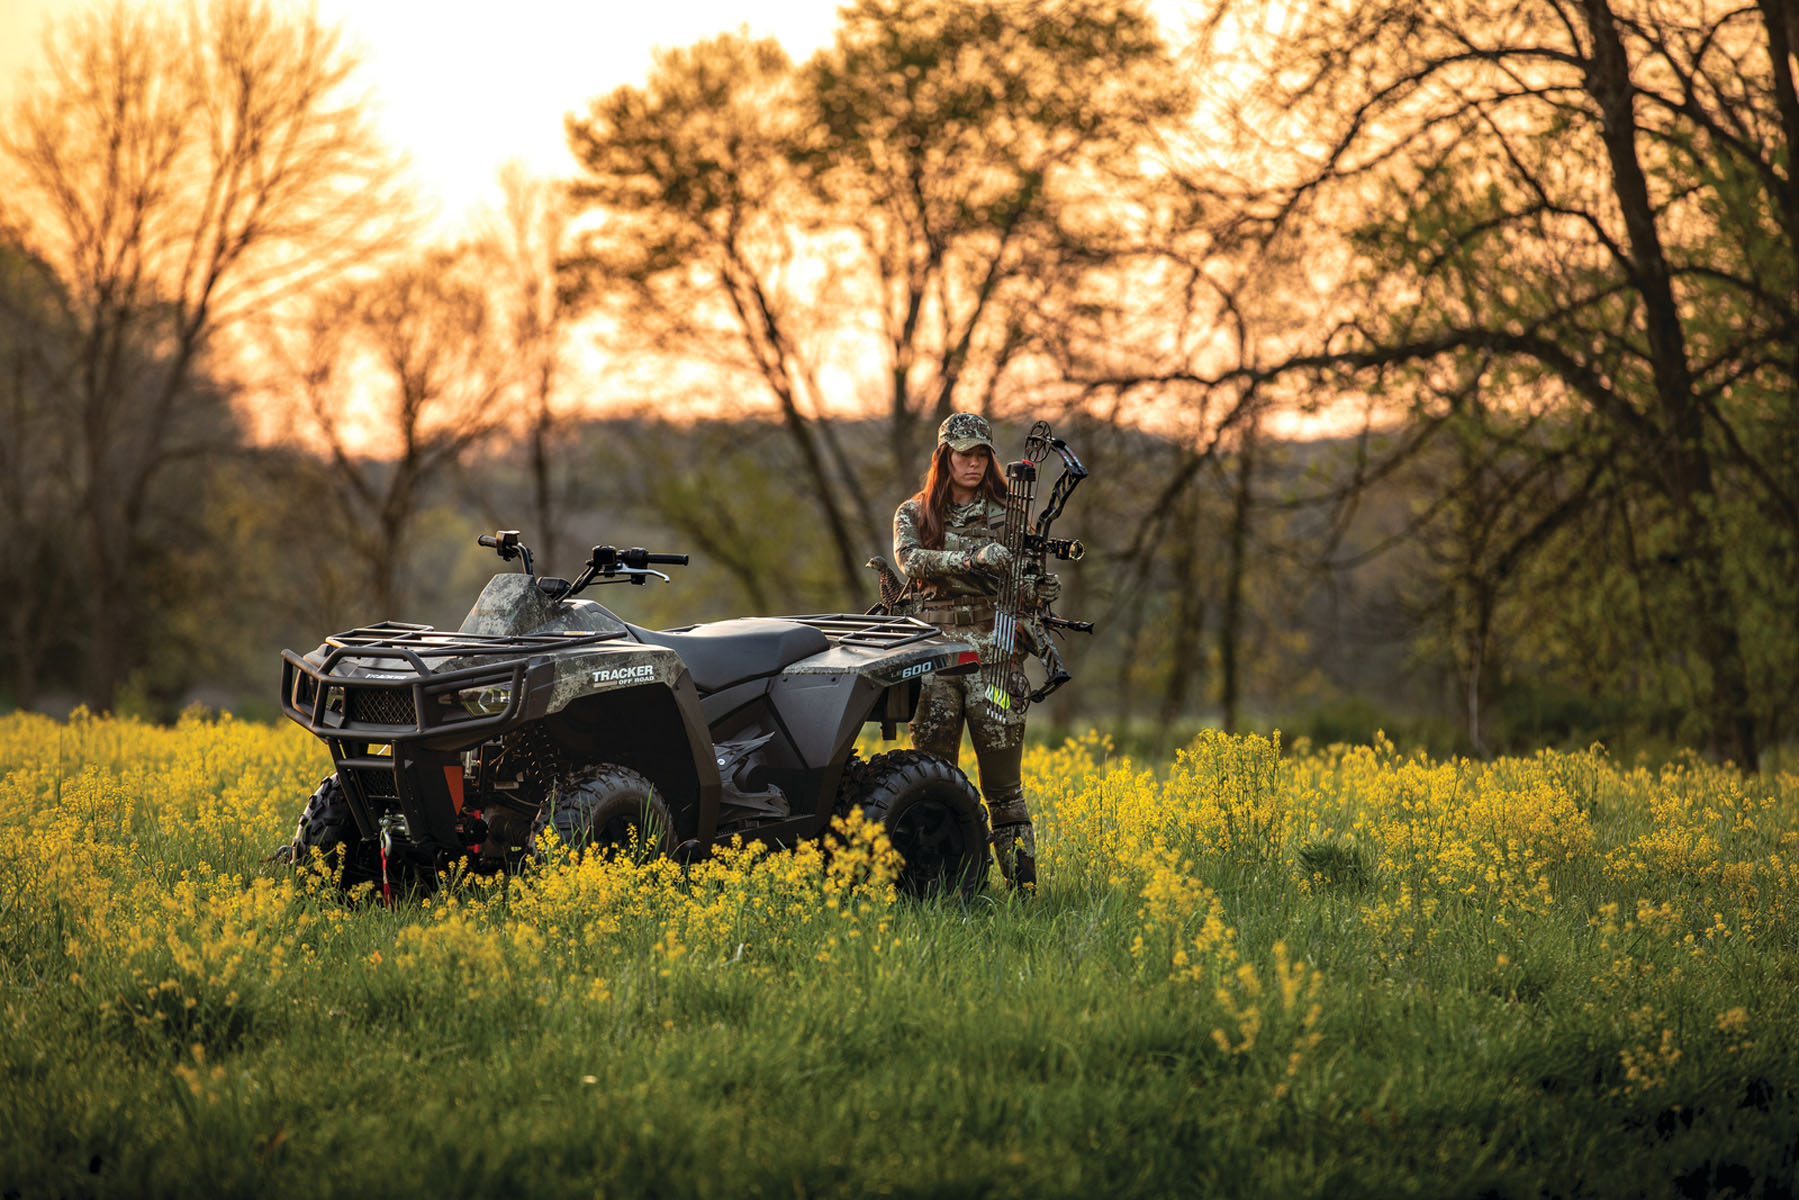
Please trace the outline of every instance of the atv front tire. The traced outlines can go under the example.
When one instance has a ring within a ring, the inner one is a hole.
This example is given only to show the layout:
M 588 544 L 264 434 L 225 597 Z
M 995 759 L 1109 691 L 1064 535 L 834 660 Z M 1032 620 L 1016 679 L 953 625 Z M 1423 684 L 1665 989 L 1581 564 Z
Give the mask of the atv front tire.
M 880 822 L 903 862 L 895 887 L 905 895 L 972 895 L 984 882 L 990 860 L 987 821 L 976 789 L 961 770 L 943 758 L 916 750 L 898 750 L 879 755 L 862 765 L 850 784 L 849 802 L 861 808 L 867 819 Z
M 544 828 L 552 828 L 563 845 L 580 855 L 595 851 L 609 857 L 624 855 L 640 860 L 667 855 L 673 846 L 673 822 L 668 806 L 649 780 L 634 770 L 608 763 L 575 770 L 557 781 L 553 797 L 535 821 L 529 844 L 534 855 L 543 857 Z
M 308 800 L 300 815 L 291 849 L 291 862 L 302 867 L 310 860 L 313 850 L 318 850 L 333 881 L 346 889 L 360 883 L 380 878 L 379 849 L 361 838 L 337 775 L 333 774 L 324 779 Z

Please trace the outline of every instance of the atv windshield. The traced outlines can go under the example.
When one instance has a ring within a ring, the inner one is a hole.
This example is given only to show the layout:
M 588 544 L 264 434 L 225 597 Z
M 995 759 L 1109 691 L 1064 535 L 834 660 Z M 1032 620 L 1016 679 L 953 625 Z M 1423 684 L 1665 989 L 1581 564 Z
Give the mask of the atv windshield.
M 493 576 L 459 628 L 462 633 L 509 636 L 544 633 L 582 632 L 595 633 L 627 633 L 627 626 L 620 618 L 598 603 L 584 599 L 554 600 L 537 583 L 537 578 L 519 573 L 507 573 Z

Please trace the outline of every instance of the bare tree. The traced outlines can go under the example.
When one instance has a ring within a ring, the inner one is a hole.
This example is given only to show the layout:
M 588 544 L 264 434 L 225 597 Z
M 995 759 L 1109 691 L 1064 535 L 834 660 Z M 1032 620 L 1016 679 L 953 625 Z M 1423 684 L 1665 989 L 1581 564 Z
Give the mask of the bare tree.
M 575 409 L 566 393 L 571 337 L 580 309 L 558 272 L 570 249 L 569 210 L 565 188 L 551 181 L 530 178 L 516 162 L 501 169 L 502 207 L 487 224 L 474 251 L 493 266 L 496 312 L 513 350 L 521 434 L 526 447 L 533 520 L 533 540 L 546 564 L 560 560 L 561 540 L 560 520 L 568 484 L 557 477 L 561 466 L 557 450 Z
M 936 423 L 953 408 L 990 411 L 1057 376 L 1064 343 L 1105 340 L 1131 256 L 1148 252 L 1132 225 L 1151 206 L 1145 157 L 1159 131 L 1185 116 L 1188 91 L 1142 6 L 1076 0 L 974 6 L 919 0 L 868 0 L 845 8 L 835 44 L 796 70 L 776 44 L 726 36 L 661 56 L 647 86 L 622 88 L 595 102 L 588 119 L 570 122 L 571 144 L 583 167 L 575 192 L 597 215 L 588 262 L 619 283 L 620 322 L 659 345 L 717 358 L 722 347 L 777 401 L 851 594 L 860 591 L 867 546 L 887 540 L 882 487 L 911 486 Z M 889 471 L 850 461 L 826 413 L 824 380 L 843 393 L 872 384 L 890 453 Z
M 811 116 L 795 156 L 814 190 L 861 245 L 870 295 L 861 302 L 885 358 L 882 397 L 896 469 L 904 473 L 928 445 L 924 435 L 954 408 L 988 411 L 1005 383 L 1055 375 L 1053 347 L 1073 339 L 1078 326 L 1093 336 L 1118 312 L 1117 280 L 1156 248 L 1132 229 L 1152 221 L 1155 187 L 1147 156 L 1190 112 L 1192 94 L 1143 6 L 1106 0 L 1031 0 L 1027 3 L 980 5 L 918 0 L 861 0 L 844 8 L 835 42 L 804 67 Z
M 587 237 L 573 276 L 616 307 L 621 328 L 636 345 L 743 376 L 772 398 L 801 460 L 807 484 L 835 551 L 846 594 L 857 592 L 875 526 L 865 512 L 857 522 L 857 492 L 821 421 L 819 273 L 803 261 L 817 213 L 795 181 L 787 154 L 802 117 L 790 62 L 777 43 L 727 35 L 659 55 L 645 87 L 622 87 L 594 102 L 588 119 L 569 121 L 570 144 L 583 167 L 573 195 L 598 211 L 598 225 Z
M 393 266 L 378 277 L 343 287 L 310 303 L 303 321 L 268 342 L 277 367 L 275 385 L 295 399 L 304 424 L 323 445 L 337 486 L 333 495 L 344 536 L 362 563 L 370 597 L 384 618 L 395 616 L 402 602 L 407 539 L 435 484 L 467 451 L 502 427 L 506 419 L 504 400 L 519 379 L 506 330 L 495 319 L 477 258 L 467 252 L 433 251 Z
M 394 210 L 388 168 L 351 86 L 355 62 L 332 29 L 263 0 L 216 0 L 178 17 L 121 3 L 65 17 L 47 36 L 48 74 L 25 91 L 0 138 L 0 211 L 15 235 L 57 279 L 75 349 L 63 401 L 76 443 L 72 481 L 90 606 L 86 696 L 96 708 L 110 707 L 127 661 L 129 608 L 125 594 L 143 548 L 142 521 L 166 472 L 235 439 L 235 431 L 215 424 L 216 403 L 192 404 L 194 372 L 224 330 L 369 253 Z

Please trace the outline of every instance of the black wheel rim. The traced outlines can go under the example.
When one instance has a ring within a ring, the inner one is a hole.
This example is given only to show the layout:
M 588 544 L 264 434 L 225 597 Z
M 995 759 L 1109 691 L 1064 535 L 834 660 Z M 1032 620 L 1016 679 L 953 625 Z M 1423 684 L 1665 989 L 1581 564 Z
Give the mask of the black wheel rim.
M 926 798 L 915 802 L 900 813 L 888 831 L 890 840 L 901 856 L 904 864 L 901 881 L 908 890 L 925 890 L 941 882 L 958 880 L 967 854 L 967 838 L 957 813 L 951 806 L 939 800 Z

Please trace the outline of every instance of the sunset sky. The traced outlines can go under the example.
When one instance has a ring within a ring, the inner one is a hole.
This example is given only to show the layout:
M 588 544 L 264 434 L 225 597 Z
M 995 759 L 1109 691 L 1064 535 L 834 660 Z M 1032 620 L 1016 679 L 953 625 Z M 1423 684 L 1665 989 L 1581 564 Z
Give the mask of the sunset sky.
M 562 134 L 562 117 L 611 87 L 643 80 L 655 47 L 682 46 L 713 33 L 746 25 L 752 34 L 775 36 L 794 57 L 803 57 L 830 40 L 839 0 L 792 0 L 747 4 L 739 0 L 658 0 L 629 4 L 616 0 L 514 0 L 505 4 L 451 0 L 317 0 L 316 10 L 364 51 L 363 83 L 371 89 L 388 142 L 410 157 L 421 194 L 436 207 L 445 231 L 457 229 L 473 206 L 492 199 L 495 173 L 506 160 L 520 158 L 534 174 L 561 174 L 571 167 Z M 0 0 L 0 74 L 6 92 L 41 63 L 41 28 L 46 16 L 75 7 L 76 0 Z
M 448 242 L 468 233 L 470 218 L 500 202 L 496 178 L 502 165 L 517 159 L 535 176 L 564 176 L 574 171 L 564 137 L 564 117 L 586 112 L 590 101 L 618 86 L 643 82 L 658 48 L 677 48 L 730 29 L 776 38 L 797 61 L 830 42 L 842 0 L 661 0 L 628 4 L 615 0 L 514 0 L 506 5 L 466 0 L 286 0 L 295 8 L 311 7 L 362 54 L 361 80 L 385 141 L 411 163 L 410 177 L 434 223 L 434 235 Z M 47 20 L 116 0 L 0 0 L 0 104 L 10 103 L 19 87 L 44 68 L 43 31 Z M 602 407 L 642 401 L 647 382 L 594 357 L 589 339 L 578 339 L 573 368 L 583 405 Z M 298 436 L 281 411 L 251 402 L 247 411 L 259 440 Z M 855 380 L 839 377 L 841 364 L 826 364 L 834 403 L 855 407 Z M 1188 13 L 1182 0 L 1151 0 L 1150 9 L 1172 30 Z M 347 423 L 352 441 L 373 446 L 381 441 L 353 413 Z M 121 0 L 129 7 L 161 6 L 176 11 L 208 0 Z M 713 392 L 682 392 L 692 412 L 720 402 Z

